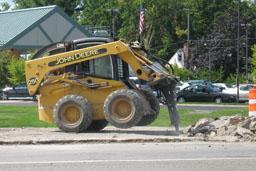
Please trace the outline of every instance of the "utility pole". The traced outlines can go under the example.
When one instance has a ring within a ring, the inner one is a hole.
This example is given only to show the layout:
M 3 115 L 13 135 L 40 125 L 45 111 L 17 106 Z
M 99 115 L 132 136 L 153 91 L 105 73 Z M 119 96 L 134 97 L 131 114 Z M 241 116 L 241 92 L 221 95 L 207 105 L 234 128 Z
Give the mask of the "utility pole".
M 112 18 L 112 35 L 114 41 L 115 35 L 115 13 L 119 12 L 119 9 L 108 9 L 105 11 L 110 12 L 111 12 Z
M 211 49 L 212 51 L 211 47 L 208 52 L 209 58 L 209 81 L 211 81 Z
M 189 8 L 185 8 L 184 10 L 183 8 L 183 11 L 187 11 L 187 58 L 185 62 L 185 67 L 186 65 L 187 69 L 189 68 L 189 64 L 188 60 L 190 57 L 190 50 L 189 46 L 190 42 L 190 12 L 194 12 L 198 10 L 194 10 Z
M 246 68 L 245 66 L 246 70 L 246 81 L 247 85 L 249 81 L 248 80 L 248 27 L 252 26 L 252 25 L 248 23 L 246 24 L 241 24 L 242 27 L 245 27 L 246 31 Z
M 237 28 L 238 26 L 237 35 L 237 49 L 238 47 L 237 52 L 237 74 L 236 81 L 237 93 L 237 97 L 236 102 L 239 103 L 239 81 L 240 69 L 239 71 L 240 63 L 239 64 L 240 56 L 240 0 L 238 0 L 238 24 Z

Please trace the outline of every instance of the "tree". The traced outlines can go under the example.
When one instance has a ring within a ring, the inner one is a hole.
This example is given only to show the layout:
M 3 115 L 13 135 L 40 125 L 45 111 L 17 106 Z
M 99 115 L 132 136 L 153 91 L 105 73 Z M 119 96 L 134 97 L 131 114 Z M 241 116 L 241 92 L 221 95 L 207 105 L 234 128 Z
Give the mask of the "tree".
M 115 16 L 115 33 L 117 33 L 120 28 L 120 13 L 118 12 L 116 12 L 113 14 L 111 12 L 107 12 L 107 9 L 120 9 L 119 5 L 117 0 L 107 0 L 109 1 L 101 0 L 96 0 L 98 1 L 90 0 L 82 0 L 82 2 L 81 4 L 83 9 L 79 17 L 79 22 L 81 25 L 93 27 L 96 26 L 110 26 L 111 30 L 113 29 L 112 26 L 112 18 L 114 14 Z
M 17 85 L 24 84 L 26 80 L 25 77 L 25 59 L 21 58 L 17 59 L 16 58 L 12 58 L 9 65 L 7 66 L 8 72 L 10 75 L 10 77 L 8 79 L 11 84 Z
M 2 2 L 4 3 L 0 3 L 0 12 L 9 10 L 11 6 L 6 2 Z
M 256 46 L 255 44 L 252 48 L 253 54 L 251 60 L 252 67 L 251 68 L 251 73 L 250 77 L 254 79 L 255 81 L 256 75 Z
M 226 80 L 224 81 L 227 83 L 231 84 L 236 85 L 236 79 L 237 75 L 235 72 L 234 74 L 230 74 Z M 239 74 L 239 77 L 240 83 L 246 83 L 246 82 L 245 78 L 243 74 Z
M 143 0 L 143 6 L 145 10 L 144 30 L 142 36 L 143 40 L 143 44 L 148 51 L 164 59 L 168 60 L 178 49 L 182 48 L 187 41 L 188 26 L 187 23 L 187 12 L 182 9 L 187 8 L 194 10 L 190 14 L 190 57 L 189 62 L 190 70 L 201 70 L 207 66 L 211 66 L 212 72 L 217 71 L 223 66 L 223 79 L 236 72 L 237 48 L 237 0 L 216 0 L 212 1 L 206 0 Z M 121 10 L 115 14 L 116 18 L 115 30 L 118 38 L 123 38 L 129 41 L 135 41 L 139 39 L 140 0 L 78 0 L 45 0 L 14 0 L 17 4 L 17 8 L 24 8 L 48 5 L 57 4 L 67 13 L 74 16 L 74 9 L 78 5 L 82 7 L 80 13 L 76 13 L 78 16 L 80 24 L 87 26 L 112 26 L 112 14 L 105 10 L 119 8 Z M 249 23 L 256 24 L 256 1 L 250 0 L 245 0 L 241 2 L 241 23 Z M 241 43 L 240 56 L 244 58 L 245 48 L 245 29 L 241 28 Z M 254 27 L 249 27 L 249 47 L 256 43 Z M 253 52 L 249 51 L 249 56 Z
M 203 68 L 199 70 L 198 70 L 194 73 L 193 78 L 196 79 L 208 80 L 214 83 L 217 82 L 221 82 L 225 81 L 223 79 L 224 72 L 223 68 L 225 67 L 220 67 L 220 69 L 219 70 L 215 70 L 209 71 L 209 69 L 207 68 Z
M 225 66 L 224 71 L 224 79 L 228 77 L 228 76 L 236 71 L 237 67 L 237 13 L 230 9 L 228 12 L 218 17 L 218 20 L 214 23 L 212 31 L 206 38 L 202 38 L 193 42 L 191 49 L 190 67 L 200 69 L 198 68 L 203 68 L 207 65 L 212 67 L 212 69 L 218 70 L 221 66 Z M 241 30 L 241 38 L 240 57 L 245 57 L 245 36 L 244 30 Z M 246 16 L 242 16 L 240 23 L 251 23 L 251 18 Z M 256 40 L 250 40 L 249 45 Z M 250 28 L 249 33 L 252 34 L 252 28 Z
M 235 9 L 235 4 L 233 0 L 216 0 L 212 1 L 206 0 L 188 0 L 185 4 L 186 9 L 187 8 L 191 8 L 195 11 L 191 13 L 191 21 L 190 19 L 191 25 L 190 29 L 191 35 L 191 40 L 199 39 L 203 37 L 207 37 L 210 32 L 212 31 L 214 24 L 215 23 L 219 21 L 218 17 L 224 14 L 231 9 Z
M 11 51 L 3 50 L 0 49 L 0 79 L 1 77 L 0 82 L 0 87 L 5 87 L 3 86 L 8 85 L 9 81 L 8 80 L 9 76 L 7 68 L 7 64 L 8 65 L 10 61 L 10 56 L 9 58 L 10 52 Z
M 66 13 L 70 16 L 72 16 L 75 12 L 76 7 L 80 4 L 80 0 L 14 0 L 14 1 L 16 5 L 16 9 L 22 9 L 26 8 L 37 7 L 53 5 L 57 5 Z
M 178 75 L 181 81 L 186 81 L 193 78 L 194 76 L 193 72 L 192 72 L 189 70 L 185 68 L 178 68 L 178 66 L 176 65 L 173 66 L 174 72 L 174 73 L 177 77 Z

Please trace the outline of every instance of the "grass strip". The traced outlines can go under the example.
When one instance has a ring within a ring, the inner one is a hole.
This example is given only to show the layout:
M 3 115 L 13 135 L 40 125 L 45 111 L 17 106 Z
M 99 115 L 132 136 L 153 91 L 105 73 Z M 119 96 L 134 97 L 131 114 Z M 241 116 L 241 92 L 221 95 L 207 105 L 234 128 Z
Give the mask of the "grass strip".
M 55 124 L 50 124 L 46 122 L 39 121 L 38 110 L 37 106 L 0 106 L 0 127 L 56 127 Z
M 195 113 L 197 112 L 191 109 L 179 109 L 180 118 L 180 122 L 181 120 L 180 126 L 186 126 L 194 124 L 200 119 L 203 118 L 219 118 L 222 116 L 230 116 L 238 114 L 240 114 L 244 116 L 248 116 L 248 109 L 226 109 L 214 111 L 210 112 L 212 113 L 205 114 Z M 157 126 L 166 127 L 170 126 L 170 120 L 169 113 L 168 109 L 161 109 L 160 112 L 159 116 L 155 122 L 150 125 L 151 126 Z
M 45 122 L 40 121 L 38 115 L 38 111 L 37 106 L 0 106 L 0 127 L 56 127 L 56 125 Z M 248 109 L 229 109 L 214 111 L 212 113 L 208 114 L 203 114 L 197 113 L 193 110 L 189 109 L 179 109 L 181 123 L 180 126 L 186 126 L 194 124 L 201 118 L 209 117 L 212 118 L 218 118 L 222 116 L 230 116 L 238 114 L 241 114 L 245 116 L 248 116 Z M 161 109 L 158 117 L 156 121 L 149 126 L 170 127 L 170 121 L 168 109 Z

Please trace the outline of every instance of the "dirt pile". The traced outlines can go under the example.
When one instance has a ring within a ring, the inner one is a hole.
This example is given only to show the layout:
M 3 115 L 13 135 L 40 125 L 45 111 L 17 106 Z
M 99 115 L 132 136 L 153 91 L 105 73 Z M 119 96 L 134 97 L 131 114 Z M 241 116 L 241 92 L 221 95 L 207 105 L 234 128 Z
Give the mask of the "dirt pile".
M 237 138 L 236 142 L 242 142 L 246 141 L 251 142 L 256 142 L 256 116 L 253 116 L 245 117 L 241 115 L 236 115 L 234 116 L 225 116 L 218 118 L 203 118 L 201 119 L 194 125 L 189 126 L 183 129 L 184 136 L 195 137 L 203 137 L 207 140 L 208 139 L 212 139 L 216 137 L 223 136 L 232 136 Z

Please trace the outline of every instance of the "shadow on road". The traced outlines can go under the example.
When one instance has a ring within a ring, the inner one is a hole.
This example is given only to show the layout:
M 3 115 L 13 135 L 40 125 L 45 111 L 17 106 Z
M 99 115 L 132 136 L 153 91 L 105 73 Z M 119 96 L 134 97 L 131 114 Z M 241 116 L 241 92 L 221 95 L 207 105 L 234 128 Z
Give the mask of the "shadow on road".
M 110 134 L 114 133 L 119 134 L 133 134 L 142 135 L 159 136 L 176 136 L 181 134 L 181 132 L 177 132 L 174 130 L 104 130 L 99 132 L 105 134 Z M 89 132 L 92 133 L 100 133 L 98 132 Z

